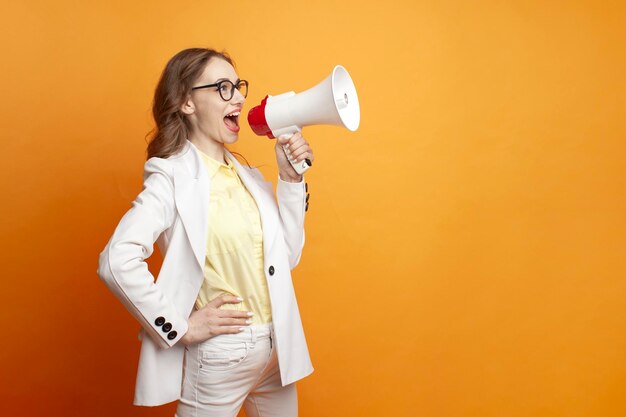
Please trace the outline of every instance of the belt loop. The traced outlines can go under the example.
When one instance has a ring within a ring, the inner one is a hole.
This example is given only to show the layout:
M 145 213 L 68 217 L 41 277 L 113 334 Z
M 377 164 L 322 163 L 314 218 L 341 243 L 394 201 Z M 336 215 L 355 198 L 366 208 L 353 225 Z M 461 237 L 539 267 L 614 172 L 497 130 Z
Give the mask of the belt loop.
M 270 345 L 270 349 L 272 348 L 273 344 L 273 340 L 275 335 L 274 332 L 274 327 L 272 322 L 270 322 L 269 325 L 269 329 Z

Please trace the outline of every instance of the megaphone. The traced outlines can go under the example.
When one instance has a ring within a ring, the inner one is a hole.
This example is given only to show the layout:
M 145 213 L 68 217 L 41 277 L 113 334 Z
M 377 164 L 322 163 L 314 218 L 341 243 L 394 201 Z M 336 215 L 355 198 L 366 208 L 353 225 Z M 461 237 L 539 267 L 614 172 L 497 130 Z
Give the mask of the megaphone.
M 337 65 L 326 79 L 315 86 L 298 94 L 292 91 L 274 96 L 268 95 L 262 100 L 261 104 L 251 109 L 248 114 L 248 122 L 254 133 L 260 136 L 266 135 L 270 138 L 274 138 L 284 135 L 290 135 L 300 131 L 306 125 L 335 125 L 344 127 L 351 131 L 356 131 L 360 122 L 360 111 L 358 98 L 354 84 L 346 69 L 342 65 Z M 303 173 L 310 167 L 306 161 L 296 163 L 291 157 L 285 145 L 284 150 L 291 164 L 299 175 Z

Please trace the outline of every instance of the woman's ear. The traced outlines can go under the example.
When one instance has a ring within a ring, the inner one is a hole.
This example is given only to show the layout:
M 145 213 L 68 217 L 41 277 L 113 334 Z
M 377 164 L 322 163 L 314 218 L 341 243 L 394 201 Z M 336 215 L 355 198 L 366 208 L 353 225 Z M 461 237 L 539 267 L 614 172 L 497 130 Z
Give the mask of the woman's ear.
M 195 107 L 191 99 L 191 96 L 188 96 L 186 100 L 182 105 L 180 109 L 184 114 L 190 115 L 194 113 L 195 111 Z

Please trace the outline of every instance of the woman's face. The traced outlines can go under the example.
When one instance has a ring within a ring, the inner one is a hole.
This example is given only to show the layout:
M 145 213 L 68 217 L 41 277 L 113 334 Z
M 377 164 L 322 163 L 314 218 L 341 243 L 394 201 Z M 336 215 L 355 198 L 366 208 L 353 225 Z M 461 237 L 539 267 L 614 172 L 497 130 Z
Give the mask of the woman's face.
M 216 87 L 209 87 L 192 91 L 182 108 L 189 118 L 193 127 L 191 134 L 195 139 L 206 138 L 214 142 L 225 144 L 230 144 L 236 142 L 238 138 L 240 114 L 245 98 L 236 88 L 232 97 L 228 102 L 222 99 Z M 198 86 L 213 84 L 223 79 L 227 79 L 236 85 L 239 79 L 233 66 L 221 58 L 211 58 L 200 76 L 192 86 Z M 226 116 L 235 113 L 234 117 Z

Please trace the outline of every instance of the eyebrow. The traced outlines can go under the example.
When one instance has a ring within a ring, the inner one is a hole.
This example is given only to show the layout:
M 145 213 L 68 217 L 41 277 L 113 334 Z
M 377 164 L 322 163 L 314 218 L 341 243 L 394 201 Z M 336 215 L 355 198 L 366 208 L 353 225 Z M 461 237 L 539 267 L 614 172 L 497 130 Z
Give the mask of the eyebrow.
M 226 80 L 230 81 L 230 79 L 228 78 L 220 78 L 215 82 L 217 83 L 221 81 Z M 240 79 L 239 78 L 232 84 L 236 84 L 239 83 Z

